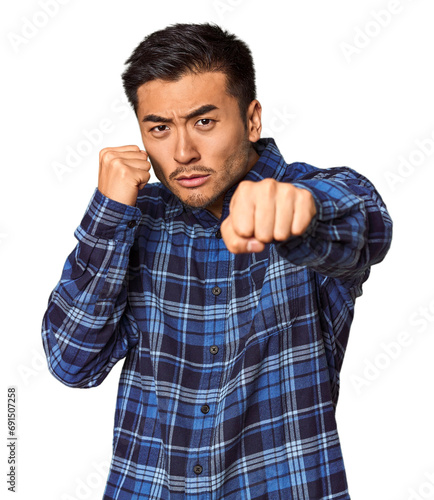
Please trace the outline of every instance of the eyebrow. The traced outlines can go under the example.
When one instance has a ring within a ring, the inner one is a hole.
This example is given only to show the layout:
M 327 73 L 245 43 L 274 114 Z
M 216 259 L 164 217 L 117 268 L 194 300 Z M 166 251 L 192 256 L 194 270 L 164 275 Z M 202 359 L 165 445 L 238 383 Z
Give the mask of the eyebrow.
M 216 105 L 208 104 L 200 107 L 194 110 L 187 115 L 180 118 L 188 120 L 207 113 L 213 110 L 218 109 Z M 142 120 L 143 123 L 148 121 L 153 122 L 168 123 L 172 122 L 173 119 L 153 114 L 147 114 Z

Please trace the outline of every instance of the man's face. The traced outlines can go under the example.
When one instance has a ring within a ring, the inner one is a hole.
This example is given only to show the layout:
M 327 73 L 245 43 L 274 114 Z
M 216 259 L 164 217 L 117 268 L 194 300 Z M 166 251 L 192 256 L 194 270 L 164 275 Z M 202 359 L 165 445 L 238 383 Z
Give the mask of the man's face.
M 258 157 L 251 144 L 259 139 L 259 133 L 248 118 L 247 128 L 241 117 L 237 100 L 226 92 L 226 76 L 220 72 L 207 72 L 198 74 L 188 74 L 174 82 L 154 80 L 142 85 L 138 90 L 138 105 L 137 112 L 144 146 L 149 155 L 157 178 L 185 204 L 194 207 L 206 208 L 220 218 L 224 196 L 228 189 L 246 175 Z M 259 123 L 260 132 L 260 105 L 254 100 L 249 109 L 255 123 Z

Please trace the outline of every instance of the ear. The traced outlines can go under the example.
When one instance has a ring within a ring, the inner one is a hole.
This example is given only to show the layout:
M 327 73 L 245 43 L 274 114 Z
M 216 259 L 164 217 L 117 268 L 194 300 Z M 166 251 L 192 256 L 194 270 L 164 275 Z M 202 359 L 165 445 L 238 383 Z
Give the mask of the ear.
M 250 104 L 247 111 L 247 129 L 249 136 L 250 142 L 257 142 L 260 138 L 262 127 L 261 117 L 262 109 L 261 105 L 258 100 L 254 99 Z

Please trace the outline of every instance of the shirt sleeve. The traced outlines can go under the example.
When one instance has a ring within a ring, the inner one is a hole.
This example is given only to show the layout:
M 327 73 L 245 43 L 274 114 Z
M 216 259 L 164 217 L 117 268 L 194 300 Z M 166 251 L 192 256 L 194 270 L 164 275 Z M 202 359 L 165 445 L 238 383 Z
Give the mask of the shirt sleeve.
M 43 320 L 42 335 L 44 348 L 51 373 L 66 385 L 76 387 L 89 387 L 99 385 L 117 361 L 125 356 L 128 351 L 138 343 L 138 330 L 128 310 L 126 280 L 130 251 L 141 215 L 140 209 L 113 201 L 106 197 L 96 190 L 81 222 L 75 233 L 78 244 L 67 259 L 59 282 L 51 294 Z
M 319 169 L 304 175 L 292 182 L 295 186 L 309 190 L 314 197 L 317 213 L 303 235 L 289 238 L 287 241 L 276 244 L 277 251 L 295 265 L 306 266 L 325 276 L 356 281 L 368 275 L 370 266 L 383 260 L 391 244 L 392 230 L 392 222 L 385 205 L 379 194 L 369 180 L 348 167 L 337 167 L 329 169 Z

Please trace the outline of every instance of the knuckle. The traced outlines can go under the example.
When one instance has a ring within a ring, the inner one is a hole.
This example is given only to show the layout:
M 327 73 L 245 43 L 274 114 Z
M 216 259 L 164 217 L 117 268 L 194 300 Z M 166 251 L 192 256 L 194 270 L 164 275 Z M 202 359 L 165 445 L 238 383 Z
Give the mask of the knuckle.
M 295 236 L 300 236 L 304 233 L 307 228 L 307 224 L 304 222 L 296 222 L 293 227 L 292 230 L 292 234 Z
M 239 217 L 234 220 L 234 228 L 237 235 L 243 238 L 247 238 L 253 236 L 255 231 L 255 222 L 251 219 L 250 215 L 244 215 Z
M 245 238 L 250 236 L 252 234 L 251 233 L 245 224 L 240 221 L 234 221 L 234 229 L 236 233 L 240 236 Z
M 292 183 L 288 182 L 279 182 L 279 188 L 287 192 L 293 191 L 293 190 L 297 189 Z
M 100 162 L 102 162 L 106 161 L 107 155 L 109 150 L 107 149 L 109 148 L 105 148 L 101 150 L 99 154 L 99 158 Z
M 112 150 L 108 149 L 106 149 L 102 154 L 101 159 L 102 157 L 102 162 L 105 164 L 109 164 L 115 156 Z
M 236 191 L 243 194 L 249 191 L 250 191 L 253 186 L 254 182 L 252 181 L 241 181 Z
M 279 229 L 275 229 L 274 234 L 274 239 L 278 241 L 283 241 L 289 238 L 289 233 L 287 230 Z
M 294 196 L 295 191 L 297 188 L 291 184 L 289 183 L 281 183 L 280 189 L 280 193 L 281 193 L 283 199 L 287 199 L 292 197 L 293 196 Z
M 129 176 L 128 168 L 124 165 L 122 164 L 121 163 L 117 169 L 119 177 L 123 180 L 127 179 Z
M 232 253 L 238 253 L 242 252 L 243 249 L 241 240 L 238 238 L 233 238 L 230 245 Z
M 274 179 L 268 178 L 264 179 L 258 183 L 260 185 L 262 193 L 265 194 L 273 194 L 276 188 L 276 182 Z
M 110 159 L 110 161 L 111 165 L 115 168 L 120 169 L 125 166 L 121 158 L 116 156 L 115 156 Z
M 313 198 L 311 193 L 309 190 L 301 188 L 298 189 L 298 194 L 303 202 L 308 202 Z
M 266 229 L 258 229 L 255 233 L 255 238 L 260 241 L 264 243 L 268 243 L 272 241 L 273 237 L 273 233 L 269 230 L 265 228 Z
M 298 197 L 299 197 L 302 199 L 306 199 L 309 197 L 310 193 L 306 189 L 300 188 L 294 188 L 298 191 L 296 191 Z

